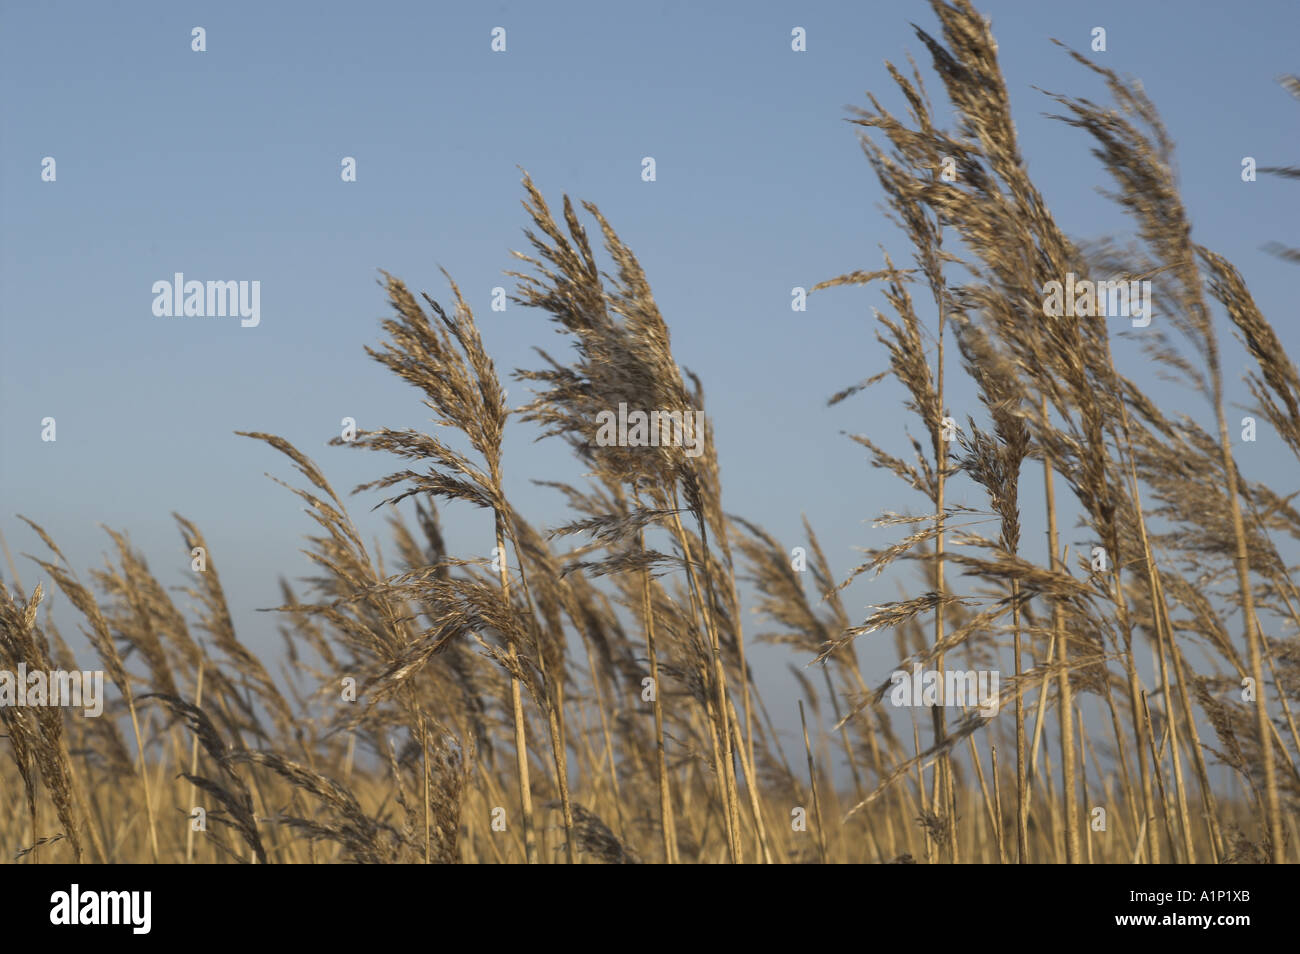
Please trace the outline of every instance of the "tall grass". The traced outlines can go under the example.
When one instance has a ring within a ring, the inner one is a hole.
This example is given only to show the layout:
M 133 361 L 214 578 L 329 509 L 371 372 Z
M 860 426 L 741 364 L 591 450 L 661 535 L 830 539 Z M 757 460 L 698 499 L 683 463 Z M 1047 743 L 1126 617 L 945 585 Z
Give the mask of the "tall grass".
M 184 555 L 206 551 L 183 612 L 124 535 L 111 531 L 116 560 L 83 582 L 39 524 L 29 524 L 49 553 L 32 559 L 41 582 L 25 591 L 16 565 L 0 588 L 0 670 L 83 669 L 43 606 L 51 586 L 71 602 L 116 693 L 101 720 L 53 708 L 0 706 L 4 762 L 0 844 L 11 860 L 221 862 L 1295 862 L 1300 785 L 1300 595 L 1283 551 L 1300 533 L 1293 489 L 1253 481 L 1235 456 L 1225 393 L 1229 353 L 1246 361 L 1256 414 L 1300 460 L 1300 375 L 1231 262 L 1197 241 L 1177 187 L 1171 139 L 1141 89 L 1071 52 L 1109 88 L 1112 107 L 1052 93 L 1060 119 L 1088 137 L 1135 229 L 1136 249 L 1080 248 L 1058 225 L 1023 161 L 991 29 L 967 1 L 932 2 L 938 35 L 919 30 L 951 113 L 945 130 L 917 69 L 888 68 L 908 109 L 900 117 L 875 98 L 850 118 L 912 258 L 829 278 L 816 287 L 876 289 L 881 365 L 828 400 L 837 405 L 888 379 L 901 387 L 919 438 L 875 428 L 852 439 L 905 486 L 876 523 L 901 535 L 848 570 L 833 568 L 807 520 L 803 541 L 780 541 L 754 521 L 727 513 L 710 419 L 698 457 L 679 445 L 611 447 L 595 439 L 600 414 L 627 408 L 704 413 L 703 384 L 679 366 L 645 272 L 596 205 L 564 200 L 558 215 L 525 176 L 526 239 L 514 301 L 556 325 L 568 350 L 513 375 L 537 388 L 530 402 L 512 409 L 470 307 L 450 278 L 451 308 L 384 273 L 392 314 L 371 357 L 416 389 L 440 431 L 372 429 L 341 445 L 398 459 L 397 469 L 354 490 L 366 506 L 390 508 L 389 556 L 368 546 L 321 468 L 280 436 L 246 433 L 289 459 L 314 527 L 307 551 L 317 570 L 303 594 L 281 583 L 286 674 L 278 680 L 238 638 L 213 553 L 196 526 L 176 515 Z M 890 673 L 862 671 L 858 641 L 892 630 L 900 668 L 1003 670 L 1000 712 L 934 706 L 927 719 L 889 705 Z M 567 446 L 588 476 L 583 486 L 549 482 L 573 514 L 562 526 L 535 528 L 506 496 L 504 474 L 526 471 L 525 449 L 504 446 L 510 415 Z M 1105 319 L 1043 316 L 1043 287 L 1068 275 L 1152 280 L 1162 310 L 1144 332 L 1115 340 Z M 922 588 L 854 622 L 840 597 L 850 582 L 902 561 L 918 563 Z M 1165 410 L 1120 369 L 1135 352 L 1204 399 L 1196 413 Z M 492 516 L 494 552 L 450 553 L 437 516 L 442 507 L 472 507 Z M 790 648 L 792 699 L 760 695 L 745 651 L 756 639 Z M 792 753 L 782 746 L 769 704 L 802 720 Z M 1022 514 L 1021 488 L 1042 479 L 1045 512 Z M 761 628 L 744 632 L 741 589 L 754 592 Z M 1021 541 L 1028 520 L 1045 527 L 1046 553 Z M 1105 559 L 1069 553 L 1068 541 L 1096 541 Z M 978 396 L 978 405 L 954 405 L 959 386 Z

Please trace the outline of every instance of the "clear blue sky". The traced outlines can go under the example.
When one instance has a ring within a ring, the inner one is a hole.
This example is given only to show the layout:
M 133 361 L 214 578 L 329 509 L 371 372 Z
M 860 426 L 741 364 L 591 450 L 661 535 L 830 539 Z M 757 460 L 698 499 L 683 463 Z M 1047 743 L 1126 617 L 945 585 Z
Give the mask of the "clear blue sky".
M 879 189 L 843 116 L 870 88 L 898 107 L 883 61 L 929 63 L 908 22 L 937 29 L 925 3 L 131 3 L 5 3 L 0 4 L 0 504 L 0 526 L 16 554 L 42 549 L 17 512 L 44 524 L 83 574 L 110 546 L 98 523 L 126 530 L 165 584 L 185 583 L 189 561 L 169 514 L 179 510 L 205 531 L 243 638 L 262 653 L 278 652 L 273 619 L 254 610 L 278 602 L 276 578 L 308 572 L 298 546 L 314 525 L 264 471 L 290 477 L 286 459 L 233 430 L 277 432 L 314 457 L 341 492 L 392 469 L 388 458 L 324 446 L 348 415 L 362 427 L 422 425 L 418 396 L 364 355 L 388 309 L 375 279 L 381 266 L 443 300 L 442 264 L 466 291 L 500 371 L 536 366 L 530 348 L 557 343 L 539 312 L 489 310 L 489 295 L 524 244 L 518 165 L 527 169 L 555 205 L 563 192 L 596 202 L 642 261 L 672 332 L 676 358 L 704 378 L 723 470 L 726 506 L 795 545 L 805 511 L 841 572 L 857 561 L 853 548 L 893 538 L 869 525 L 879 510 L 921 507 L 838 432 L 862 430 L 898 454 L 906 449 L 898 391 L 886 387 L 829 410 L 827 396 L 885 366 L 869 314 L 879 295 L 855 288 L 814 294 L 806 314 L 791 313 L 790 288 L 881 263 L 879 243 L 904 260 L 910 250 L 879 214 Z M 1092 26 L 1106 26 L 1109 49 L 1097 61 L 1142 80 L 1173 134 L 1196 237 L 1235 261 L 1294 356 L 1300 353 L 1292 284 L 1300 272 L 1260 251 L 1269 239 L 1295 245 L 1300 186 L 1277 179 L 1239 180 L 1241 156 L 1276 165 L 1300 159 L 1300 108 L 1275 81 L 1300 67 L 1295 48 L 1300 9 L 1294 2 L 987 2 L 1031 171 L 1063 227 L 1078 240 L 1127 230 L 1127 223 L 1093 188 L 1110 185 L 1082 134 L 1042 117 L 1051 104 L 1031 86 L 1105 99 L 1098 82 L 1048 41 L 1053 36 L 1087 52 Z M 194 279 L 261 281 L 261 324 L 153 317 L 151 285 L 180 271 Z M 559 446 L 535 445 L 525 425 L 508 432 L 507 491 L 539 527 L 566 519 L 555 495 L 529 487 L 529 478 L 576 480 L 578 471 Z M 455 507 L 443 514 L 451 548 L 461 557 L 489 553 L 488 525 Z M 772 708 L 795 705 L 783 650 L 757 657 Z M 1247 471 L 1289 487 L 1296 478 L 1262 436 Z M 889 578 L 850 591 L 850 614 L 897 595 Z M 861 653 L 881 679 L 892 669 L 892 637 Z M 357 158 L 358 182 L 340 181 L 341 157 Z M 507 28 L 507 53 L 489 50 L 494 26 Z M 793 26 L 807 29 L 807 53 L 790 51 Z M 57 418 L 57 443 L 40 441 L 43 417 Z M 656 157 L 658 181 L 642 182 L 640 159 Z M 57 182 L 40 181 L 44 156 L 57 159 Z M 192 27 L 205 27 L 207 52 L 191 51 Z M 353 515 L 379 530 L 366 496 Z M 1186 397 L 1156 387 L 1168 411 Z M 19 557 L 28 588 L 39 574 Z

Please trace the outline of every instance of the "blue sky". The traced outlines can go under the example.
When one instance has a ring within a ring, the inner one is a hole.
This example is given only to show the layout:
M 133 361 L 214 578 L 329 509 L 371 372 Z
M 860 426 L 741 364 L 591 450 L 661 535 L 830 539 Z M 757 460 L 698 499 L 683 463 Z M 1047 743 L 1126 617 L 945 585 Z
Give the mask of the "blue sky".
M 169 513 L 178 510 L 205 531 L 243 639 L 263 654 L 278 651 L 274 620 L 254 610 L 278 603 L 277 578 L 309 571 L 297 548 L 313 524 L 264 471 L 290 476 L 285 459 L 234 430 L 276 432 L 315 458 L 340 492 L 393 469 L 384 457 L 325 447 L 348 415 L 363 427 L 424 425 L 419 397 L 364 355 L 387 311 L 375 270 L 383 268 L 445 301 L 444 265 L 466 292 L 501 373 L 537 365 L 530 349 L 557 344 L 543 316 L 515 306 L 494 314 L 489 295 L 524 244 L 519 165 L 557 206 L 563 192 L 596 202 L 645 266 L 680 362 L 703 377 L 722 467 L 725 505 L 794 545 L 805 512 L 841 572 L 896 533 L 869 527 L 878 511 L 921 507 L 839 433 L 860 430 L 899 454 L 910 426 L 889 386 L 828 410 L 827 396 L 885 366 L 869 312 L 880 296 L 857 288 L 815 294 L 804 314 L 790 311 L 790 288 L 881 263 L 881 243 L 902 261 L 910 250 L 879 213 L 880 191 L 843 116 L 870 89 L 898 108 L 883 61 L 929 63 L 908 24 L 938 28 L 925 3 L 367 3 L 2 3 L 0 7 L 0 343 L 0 526 L 15 554 L 41 550 L 17 512 L 43 524 L 83 574 L 110 546 L 98 523 L 125 530 L 165 584 L 185 583 L 189 562 Z M 1235 261 L 1293 355 L 1299 352 L 1290 267 L 1260 250 L 1270 239 L 1296 245 L 1296 184 L 1268 177 L 1241 182 L 1241 157 L 1276 165 L 1297 161 L 1300 107 L 1275 81 L 1299 69 L 1294 46 L 1300 11 L 1294 3 L 1026 2 L 981 2 L 993 22 L 1030 170 L 1062 226 L 1077 240 L 1127 233 L 1129 225 L 1094 188 L 1111 185 L 1083 135 L 1043 116 L 1052 104 L 1032 86 L 1104 100 L 1099 82 L 1048 41 L 1052 36 L 1086 52 L 1094 25 L 1107 28 L 1108 50 L 1097 61 L 1142 80 L 1172 134 L 1196 238 Z M 261 281 L 261 324 L 153 317 L 151 285 L 180 271 L 191 279 Z M 559 499 L 527 482 L 580 476 L 560 446 L 534 445 L 527 425 L 513 425 L 506 440 L 507 489 L 518 508 L 540 527 L 565 521 Z M 490 553 L 489 524 L 455 507 L 443 513 L 450 546 L 460 557 Z M 756 656 L 770 707 L 795 708 L 784 650 Z M 1296 477 L 1262 435 L 1243 467 L 1288 487 Z M 888 576 L 849 591 L 850 615 L 898 593 Z M 892 637 L 859 647 L 868 669 L 884 677 L 893 664 Z M 1196 398 L 1156 385 L 1164 408 L 1204 411 Z M 383 532 L 370 495 L 353 506 L 364 527 Z M 340 181 L 342 157 L 357 158 L 358 182 Z M 58 442 L 41 442 L 41 419 L 56 417 Z M 490 51 L 490 30 L 507 28 L 507 52 Z M 656 157 L 657 182 L 641 181 L 641 157 Z M 807 29 L 807 52 L 790 51 L 792 27 Z M 205 28 L 207 52 L 191 51 L 192 27 Z M 56 158 L 57 181 L 40 180 L 44 156 Z M 1028 476 L 1025 509 L 1033 508 L 1040 478 Z M 1234 350 L 1226 368 L 1234 382 L 1243 370 Z M 957 501 L 980 506 L 978 494 L 963 488 Z M 39 575 L 18 556 L 28 588 Z

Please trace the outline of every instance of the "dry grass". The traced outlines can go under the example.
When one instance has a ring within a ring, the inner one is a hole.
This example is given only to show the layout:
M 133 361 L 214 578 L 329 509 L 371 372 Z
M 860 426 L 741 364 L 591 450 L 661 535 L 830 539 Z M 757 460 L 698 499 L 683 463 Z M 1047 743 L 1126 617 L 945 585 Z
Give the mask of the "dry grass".
M 515 300 L 552 320 L 572 348 L 514 376 L 539 386 L 534 401 L 512 411 L 470 309 L 453 282 L 451 311 L 386 274 L 392 316 L 372 357 L 418 390 L 441 431 L 363 431 L 348 447 L 396 456 L 402 468 L 355 490 L 392 508 L 393 567 L 367 546 L 321 469 L 279 436 L 247 433 L 290 459 L 316 527 L 307 551 L 318 569 L 304 597 L 282 584 L 288 673 L 278 680 L 237 637 L 212 551 L 189 594 L 197 610 L 183 613 L 122 534 L 112 533 L 117 560 L 83 583 L 41 527 L 40 585 L 25 593 L 16 570 L 0 592 L 0 670 L 81 668 L 41 603 L 52 585 L 75 607 L 114 692 L 100 720 L 49 708 L 0 707 L 5 752 L 0 785 L 0 844 L 8 860 L 118 862 L 1224 862 L 1297 860 L 1300 799 L 1300 596 L 1279 542 L 1300 538 L 1293 488 L 1264 487 L 1238 468 L 1226 411 L 1223 326 L 1240 341 L 1257 414 L 1300 460 L 1300 375 L 1232 264 L 1195 240 L 1174 179 L 1171 140 L 1141 90 L 1072 53 L 1109 86 L 1114 107 L 1053 94 L 1062 119 L 1088 136 L 1136 228 L 1138 251 L 1080 250 L 1058 226 L 1022 162 L 992 33 L 971 6 L 933 2 L 939 35 L 919 31 L 952 110 L 953 129 L 941 130 L 918 71 L 889 69 L 909 108 L 901 118 L 875 100 L 852 118 L 914 264 L 851 272 L 817 287 L 878 285 L 884 369 L 830 398 L 836 404 L 891 378 L 923 435 L 902 457 L 885 449 L 899 434 L 854 435 L 870 459 L 919 495 L 916 513 L 880 515 L 901 537 L 841 576 L 805 520 L 806 540 L 785 542 L 725 510 L 710 421 L 699 457 L 678 446 L 600 446 L 596 415 L 620 407 L 704 412 L 702 384 L 679 368 L 645 273 L 596 206 L 583 204 L 603 252 L 566 196 L 558 219 L 528 177 L 524 206 L 532 222 Z M 926 719 L 890 707 L 888 674 L 861 671 L 856 641 L 891 630 L 900 667 L 1002 669 L 1000 716 L 934 706 Z M 566 443 L 591 478 L 586 486 L 552 484 L 574 513 L 567 524 L 541 531 L 512 506 L 502 481 L 523 450 L 503 446 L 511 413 Z M 1161 305 L 1158 324 L 1116 343 L 1105 320 L 1042 315 L 1043 285 L 1071 274 L 1152 279 Z M 803 748 L 785 752 L 745 656 L 755 639 L 789 647 Z M 854 623 L 839 596 L 854 579 L 908 559 L 920 565 L 922 588 Z M 1204 396 L 1204 419 L 1164 412 L 1114 360 L 1136 349 Z M 438 507 L 467 505 L 492 514 L 496 551 L 451 556 L 438 525 Z M 1067 522 L 1078 518 L 1079 537 L 1106 548 L 1105 568 L 1066 553 Z M 1021 513 L 1022 480 L 1044 480 L 1045 512 Z M 740 587 L 753 585 L 762 631 L 743 632 Z M 1020 541 L 1027 520 L 1048 530 L 1045 558 Z M 198 528 L 176 516 L 185 553 L 207 546 Z M 954 486 L 984 495 L 981 509 L 953 504 Z M 974 389 L 979 407 L 952 408 L 955 387 Z M 804 547 L 806 564 L 792 565 L 790 543 Z

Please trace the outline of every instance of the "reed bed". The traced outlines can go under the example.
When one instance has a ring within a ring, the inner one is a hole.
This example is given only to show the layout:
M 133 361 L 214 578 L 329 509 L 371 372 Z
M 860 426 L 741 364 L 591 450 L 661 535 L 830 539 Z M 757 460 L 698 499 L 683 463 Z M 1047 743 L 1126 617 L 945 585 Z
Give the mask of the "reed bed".
M 756 521 L 728 513 L 702 383 L 679 367 L 646 273 L 595 204 L 564 200 L 556 211 L 525 175 L 526 251 L 517 254 L 515 301 L 559 330 L 566 349 L 512 375 L 534 388 L 532 401 L 513 409 L 469 305 L 452 279 L 446 305 L 384 273 L 391 314 L 369 356 L 414 388 L 440 428 L 367 430 L 340 444 L 388 460 L 352 505 L 390 509 L 388 552 L 367 545 L 323 469 L 279 435 L 246 432 L 297 473 L 284 487 L 307 505 L 315 577 L 282 585 L 280 675 L 240 640 L 220 580 L 221 561 L 196 525 L 175 514 L 181 554 L 206 554 L 182 600 L 157 579 L 123 533 L 110 532 L 116 559 L 81 577 L 38 523 L 28 523 L 43 549 L 0 586 L 0 670 L 103 669 L 111 689 L 103 718 L 47 707 L 0 707 L 0 842 L 6 861 L 241 863 L 849 863 L 1295 862 L 1300 841 L 1300 592 L 1284 555 L 1300 535 L 1294 488 L 1260 484 L 1237 454 L 1224 377 L 1243 365 L 1256 417 L 1279 453 L 1300 456 L 1300 374 L 1231 262 L 1196 240 L 1176 183 L 1172 140 L 1140 88 L 1071 51 L 1062 55 L 1105 81 L 1111 105 L 1050 93 L 1048 102 L 1094 151 L 1135 231 L 1134 248 L 1080 247 L 1058 225 L 1022 159 L 991 27 L 967 1 L 934 2 L 938 31 L 917 30 L 946 103 L 938 114 L 917 67 L 889 69 L 907 111 L 898 116 L 874 97 L 850 118 L 910 256 L 822 281 L 816 293 L 871 295 L 879 364 L 828 402 L 852 401 L 887 379 L 902 390 L 909 424 L 851 435 L 871 463 L 899 480 L 898 498 L 876 521 L 898 535 L 854 567 L 832 566 L 807 520 L 802 540 L 778 540 Z M 511 415 L 569 448 L 588 477 L 582 485 L 550 482 L 572 514 L 562 526 L 534 526 L 506 495 L 504 475 L 528 471 L 527 448 L 504 440 Z M 864 671 L 858 656 L 863 640 L 893 640 L 899 670 L 999 670 L 998 714 L 971 705 L 896 708 L 890 671 Z M 1121 339 L 1113 321 L 1043 314 L 1043 287 L 1068 275 L 1153 282 L 1157 322 Z M 621 447 L 596 440 L 598 420 L 622 406 L 702 415 L 704 441 Z M 918 586 L 859 620 L 843 605 L 845 587 L 910 560 Z M 463 506 L 492 515 L 493 552 L 452 552 L 438 513 Z M 764 700 L 745 652 L 757 641 L 784 645 L 792 661 L 788 695 Z M 1188 411 L 1163 408 L 1119 368 L 1136 355 L 1195 394 Z M 53 590 L 78 612 L 95 659 L 76 657 L 46 611 Z M 798 708 L 803 731 L 781 742 L 773 715 Z M 1025 481 L 1043 488 L 1044 512 L 1022 511 Z M 1046 545 L 1025 543 L 1024 525 L 1045 528 Z M 740 594 L 753 594 L 749 632 Z

